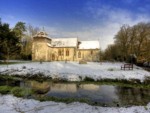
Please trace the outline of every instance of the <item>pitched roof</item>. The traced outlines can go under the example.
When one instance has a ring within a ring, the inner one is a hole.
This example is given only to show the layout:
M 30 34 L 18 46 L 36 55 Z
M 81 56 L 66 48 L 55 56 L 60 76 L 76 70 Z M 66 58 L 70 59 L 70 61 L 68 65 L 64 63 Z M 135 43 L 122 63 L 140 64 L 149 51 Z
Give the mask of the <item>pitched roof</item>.
M 53 47 L 77 47 L 77 38 L 53 38 L 51 44 Z
M 99 41 L 81 41 L 79 45 L 79 49 L 99 49 L 100 48 Z

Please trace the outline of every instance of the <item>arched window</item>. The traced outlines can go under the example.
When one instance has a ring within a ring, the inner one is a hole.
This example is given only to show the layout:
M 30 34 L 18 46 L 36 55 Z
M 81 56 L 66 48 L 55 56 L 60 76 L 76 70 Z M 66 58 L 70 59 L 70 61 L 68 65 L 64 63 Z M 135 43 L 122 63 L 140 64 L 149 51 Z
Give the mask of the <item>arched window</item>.
M 78 54 L 78 58 L 81 58 L 81 52 L 79 50 Z
M 58 55 L 61 56 L 61 49 L 58 50 Z
M 64 53 L 64 50 L 62 49 L 61 54 L 63 57 Z
M 66 56 L 69 56 L 69 49 L 67 49 L 66 52 Z

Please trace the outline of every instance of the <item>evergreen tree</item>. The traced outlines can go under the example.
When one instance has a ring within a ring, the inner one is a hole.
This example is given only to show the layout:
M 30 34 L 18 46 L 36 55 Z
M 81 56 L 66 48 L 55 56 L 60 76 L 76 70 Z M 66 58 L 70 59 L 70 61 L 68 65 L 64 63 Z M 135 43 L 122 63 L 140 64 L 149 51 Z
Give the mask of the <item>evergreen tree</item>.
M 9 24 L 5 23 L 2 23 L 0 19 L 0 58 L 4 60 L 5 60 L 5 61 L 10 59 L 10 56 L 12 59 L 12 55 L 13 56 L 17 57 L 16 56 L 20 51 L 20 42 L 19 37 L 17 37 L 14 31 L 13 31 L 9 28 Z

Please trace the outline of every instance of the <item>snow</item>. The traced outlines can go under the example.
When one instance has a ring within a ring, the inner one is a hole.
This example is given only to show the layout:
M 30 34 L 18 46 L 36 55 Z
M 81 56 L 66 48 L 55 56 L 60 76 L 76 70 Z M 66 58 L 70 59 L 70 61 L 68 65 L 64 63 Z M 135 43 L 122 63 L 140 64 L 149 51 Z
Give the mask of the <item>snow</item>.
M 47 43 L 47 46 L 51 47 L 53 46 L 49 43 Z
M 146 71 L 141 68 L 134 65 L 133 68 L 133 70 L 122 70 L 120 69 L 122 64 L 124 63 L 117 63 L 105 62 L 101 63 L 93 62 L 89 62 L 86 64 L 80 64 L 77 62 L 69 62 L 69 61 L 66 63 L 62 61 L 57 61 L 53 62 L 43 62 L 41 65 L 40 62 L 26 62 L 17 64 L 9 65 L 10 66 L 4 65 L 0 65 L 0 73 L 3 74 L 9 74 L 11 75 L 16 74 L 20 75 L 20 76 L 29 74 L 31 75 L 39 73 L 43 73 L 46 77 L 47 76 L 54 78 L 66 79 L 69 81 L 80 81 L 80 78 L 89 77 L 90 77 L 96 80 L 103 79 L 128 79 L 126 80 L 134 79 L 138 79 L 142 82 L 144 81 L 145 77 L 150 76 L 150 72 Z
M 77 38 L 53 38 L 51 44 L 52 45 L 54 46 L 52 47 L 77 47 Z
M 81 41 L 81 43 L 79 45 L 79 49 L 99 49 L 101 47 L 99 45 L 99 41 Z
M 15 97 L 11 95 L 0 95 L 0 113 L 4 113 L 2 112 L 9 113 L 44 113 L 150 113 L 150 103 L 145 106 L 141 106 L 123 107 L 107 107 L 93 106 L 83 103 L 76 102 L 68 104 L 63 103 L 55 102 L 50 101 L 42 102 L 36 100 L 30 99 L 24 99 Z
M 36 38 L 37 37 L 43 37 L 47 38 L 51 40 L 51 43 L 47 43 L 48 46 L 51 47 L 77 47 L 78 43 L 78 39 L 76 38 L 49 38 L 46 32 L 41 32 L 37 33 L 34 37 Z M 79 48 L 80 49 L 99 49 L 100 48 L 99 43 L 99 41 L 80 41 Z
M 48 39 L 48 34 L 45 32 L 41 32 L 37 33 L 34 37 L 47 37 Z
M 138 79 L 142 81 L 144 80 L 146 76 L 150 76 L 150 72 L 146 71 L 141 68 L 134 65 L 134 66 L 133 70 L 121 70 L 120 68 L 123 63 L 117 63 L 105 62 L 99 63 L 93 62 L 89 62 L 86 64 L 80 64 L 77 62 L 68 62 L 66 63 L 62 61 L 60 62 L 43 62 L 41 65 L 40 62 L 25 62 L 17 64 L 9 65 L 10 66 L 4 65 L 0 65 L 0 73 L 2 74 L 6 74 L 6 73 L 11 75 L 13 74 L 17 74 L 21 76 L 23 75 L 30 74 L 42 73 L 46 76 L 50 76 L 54 78 L 65 78 L 69 80 L 70 81 L 79 81 L 80 77 L 84 77 L 87 76 L 96 79 L 108 78 L 111 79 Z M 0 113 L 3 113 L 5 110 L 5 113 L 18 113 L 22 112 L 31 113 L 37 113 L 35 112 L 42 113 L 77 113 L 75 112 L 82 113 L 150 113 L 150 103 L 149 103 L 145 106 L 120 107 L 108 107 L 92 106 L 85 103 L 74 102 L 69 104 L 62 103 L 58 102 L 54 102 L 50 101 L 42 102 L 36 100 L 30 99 L 24 99 L 15 97 L 11 95 L 0 95 Z M 87 86 L 83 88 L 89 87 L 93 88 L 93 86 Z

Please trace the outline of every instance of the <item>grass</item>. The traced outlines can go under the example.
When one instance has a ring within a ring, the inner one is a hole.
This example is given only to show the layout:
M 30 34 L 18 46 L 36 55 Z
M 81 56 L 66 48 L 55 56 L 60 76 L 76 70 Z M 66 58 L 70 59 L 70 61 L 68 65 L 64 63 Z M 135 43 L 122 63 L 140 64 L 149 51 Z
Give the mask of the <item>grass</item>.
M 15 76 L 17 77 L 13 76 L 12 76 L 5 74 L 7 75 L 1 74 L 0 75 L 0 80 L 20 80 L 20 77 Z
M 44 101 L 52 101 L 59 102 L 63 102 L 69 104 L 67 103 L 78 102 L 85 103 L 89 103 L 91 102 L 87 99 L 83 98 L 61 98 L 50 96 L 49 97 L 43 96 L 45 97 L 40 97 L 36 98 L 37 100 Z
M 10 76 L 8 75 L 0 75 L 0 85 L 4 85 L 13 86 L 18 86 L 22 80 L 22 78 Z
M 26 63 L 24 62 L 0 62 L 0 65 L 10 65 L 17 64 Z
M 33 75 L 28 73 L 28 74 L 24 76 L 17 75 L 13 75 L 11 76 L 16 77 L 28 80 L 35 80 L 41 82 L 49 80 L 52 80 L 52 78 L 48 76 L 46 76 L 42 73 L 39 72 L 39 73 Z
M 3 94 L 12 94 L 17 97 L 24 97 L 32 94 L 33 93 L 31 89 L 24 88 L 20 87 L 15 87 L 4 85 L 6 86 L 0 86 L 0 93 Z
M 14 87 L 11 91 L 12 94 L 17 97 L 26 97 L 32 95 L 33 93 L 31 89 L 20 87 Z
M 0 86 L 0 93 L 3 94 L 9 94 L 11 91 L 12 87 L 10 86 Z

